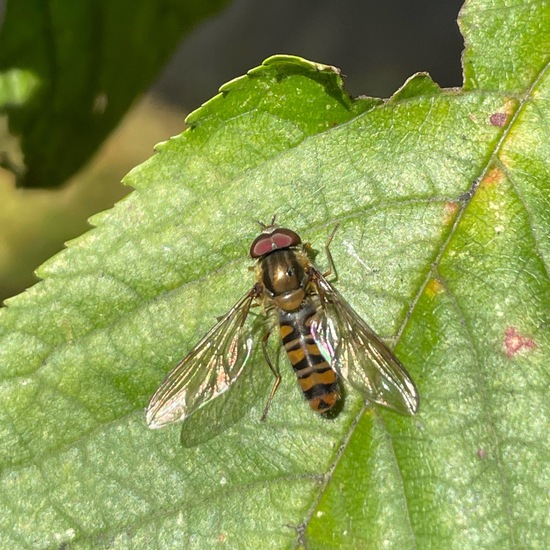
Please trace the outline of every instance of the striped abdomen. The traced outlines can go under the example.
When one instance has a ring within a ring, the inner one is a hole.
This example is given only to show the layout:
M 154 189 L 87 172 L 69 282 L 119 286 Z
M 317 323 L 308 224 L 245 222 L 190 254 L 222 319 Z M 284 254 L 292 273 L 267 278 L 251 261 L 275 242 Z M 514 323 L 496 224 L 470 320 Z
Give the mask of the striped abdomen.
M 279 310 L 279 318 L 281 338 L 302 390 L 311 407 L 315 412 L 324 413 L 331 409 L 337 402 L 340 396 L 337 375 L 322 355 L 311 334 L 310 328 L 311 320 L 317 309 L 311 301 L 307 300 L 298 310 L 290 312 Z

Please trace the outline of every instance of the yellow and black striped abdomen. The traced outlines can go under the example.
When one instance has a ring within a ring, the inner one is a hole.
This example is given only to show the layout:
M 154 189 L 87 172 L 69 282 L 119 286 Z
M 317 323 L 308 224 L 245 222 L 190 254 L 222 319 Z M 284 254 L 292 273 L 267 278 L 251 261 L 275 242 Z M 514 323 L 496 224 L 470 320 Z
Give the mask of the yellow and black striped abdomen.
M 299 310 L 291 312 L 279 311 L 280 332 L 282 341 L 305 397 L 314 411 L 320 413 L 327 412 L 336 404 L 340 396 L 336 373 L 322 355 L 311 334 L 310 327 L 311 320 L 316 311 L 314 304 L 306 302 Z

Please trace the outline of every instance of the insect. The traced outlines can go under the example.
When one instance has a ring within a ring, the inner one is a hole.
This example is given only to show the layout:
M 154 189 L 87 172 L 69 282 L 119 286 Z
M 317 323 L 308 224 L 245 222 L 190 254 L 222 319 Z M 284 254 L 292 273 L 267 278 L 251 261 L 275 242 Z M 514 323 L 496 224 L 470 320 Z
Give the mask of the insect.
M 183 420 L 200 408 L 226 391 L 251 365 L 250 356 L 257 337 L 245 323 L 252 306 L 261 306 L 268 322 L 264 324 L 264 333 L 260 340 L 265 359 L 275 378 L 261 420 L 265 419 L 272 401 L 281 381 L 281 375 L 269 357 L 268 340 L 278 325 L 279 334 L 302 391 L 312 410 L 322 414 L 332 409 L 340 398 L 341 379 L 345 380 L 368 400 L 409 416 L 417 411 L 419 398 L 415 385 L 398 359 L 361 318 L 326 278 L 336 272 L 329 247 L 337 226 L 324 246 L 331 271 L 323 274 L 315 268 L 307 253 L 309 244 L 304 245 L 296 232 L 276 225 L 275 216 L 269 225 L 261 224 L 263 230 L 250 246 L 250 256 L 257 261 L 255 284 L 171 371 L 151 399 L 146 412 L 147 425 L 153 429 Z

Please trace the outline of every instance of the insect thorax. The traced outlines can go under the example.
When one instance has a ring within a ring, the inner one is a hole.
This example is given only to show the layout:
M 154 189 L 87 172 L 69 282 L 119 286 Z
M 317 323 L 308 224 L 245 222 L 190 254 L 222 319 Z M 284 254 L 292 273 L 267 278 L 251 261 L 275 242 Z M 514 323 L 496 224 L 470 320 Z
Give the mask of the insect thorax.
M 277 250 L 263 257 L 260 263 L 260 270 L 259 275 L 267 297 L 273 302 L 275 306 L 285 311 L 292 311 L 299 309 L 306 295 L 305 290 L 308 281 L 308 277 L 304 268 L 304 261 L 301 254 L 291 249 L 285 249 L 281 250 Z

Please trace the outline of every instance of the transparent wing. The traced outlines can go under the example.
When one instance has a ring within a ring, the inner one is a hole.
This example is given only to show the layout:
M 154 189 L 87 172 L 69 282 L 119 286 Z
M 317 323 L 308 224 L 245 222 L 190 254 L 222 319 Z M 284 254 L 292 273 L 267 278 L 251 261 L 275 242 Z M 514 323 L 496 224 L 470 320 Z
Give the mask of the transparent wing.
M 312 333 L 322 352 L 341 376 L 369 400 L 406 415 L 414 414 L 418 408 L 419 397 L 416 387 L 401 363 L 332 285 L 316 269 L 311 280 L 317 287 L 320 303 L 319 313 L 312 323 Z
M 146 420 L 149 428 L 156 429 L 172 423 L 181 421 L 213 399 L 224 393 L 241 374 L 248 361 L 252 350 L 253 340 L 249 330 L 244 326 L 252 301 L 256 296 L 254 288 L 235 304 L 228 312 L 172 370 L 152 397 L 146 411 Z

